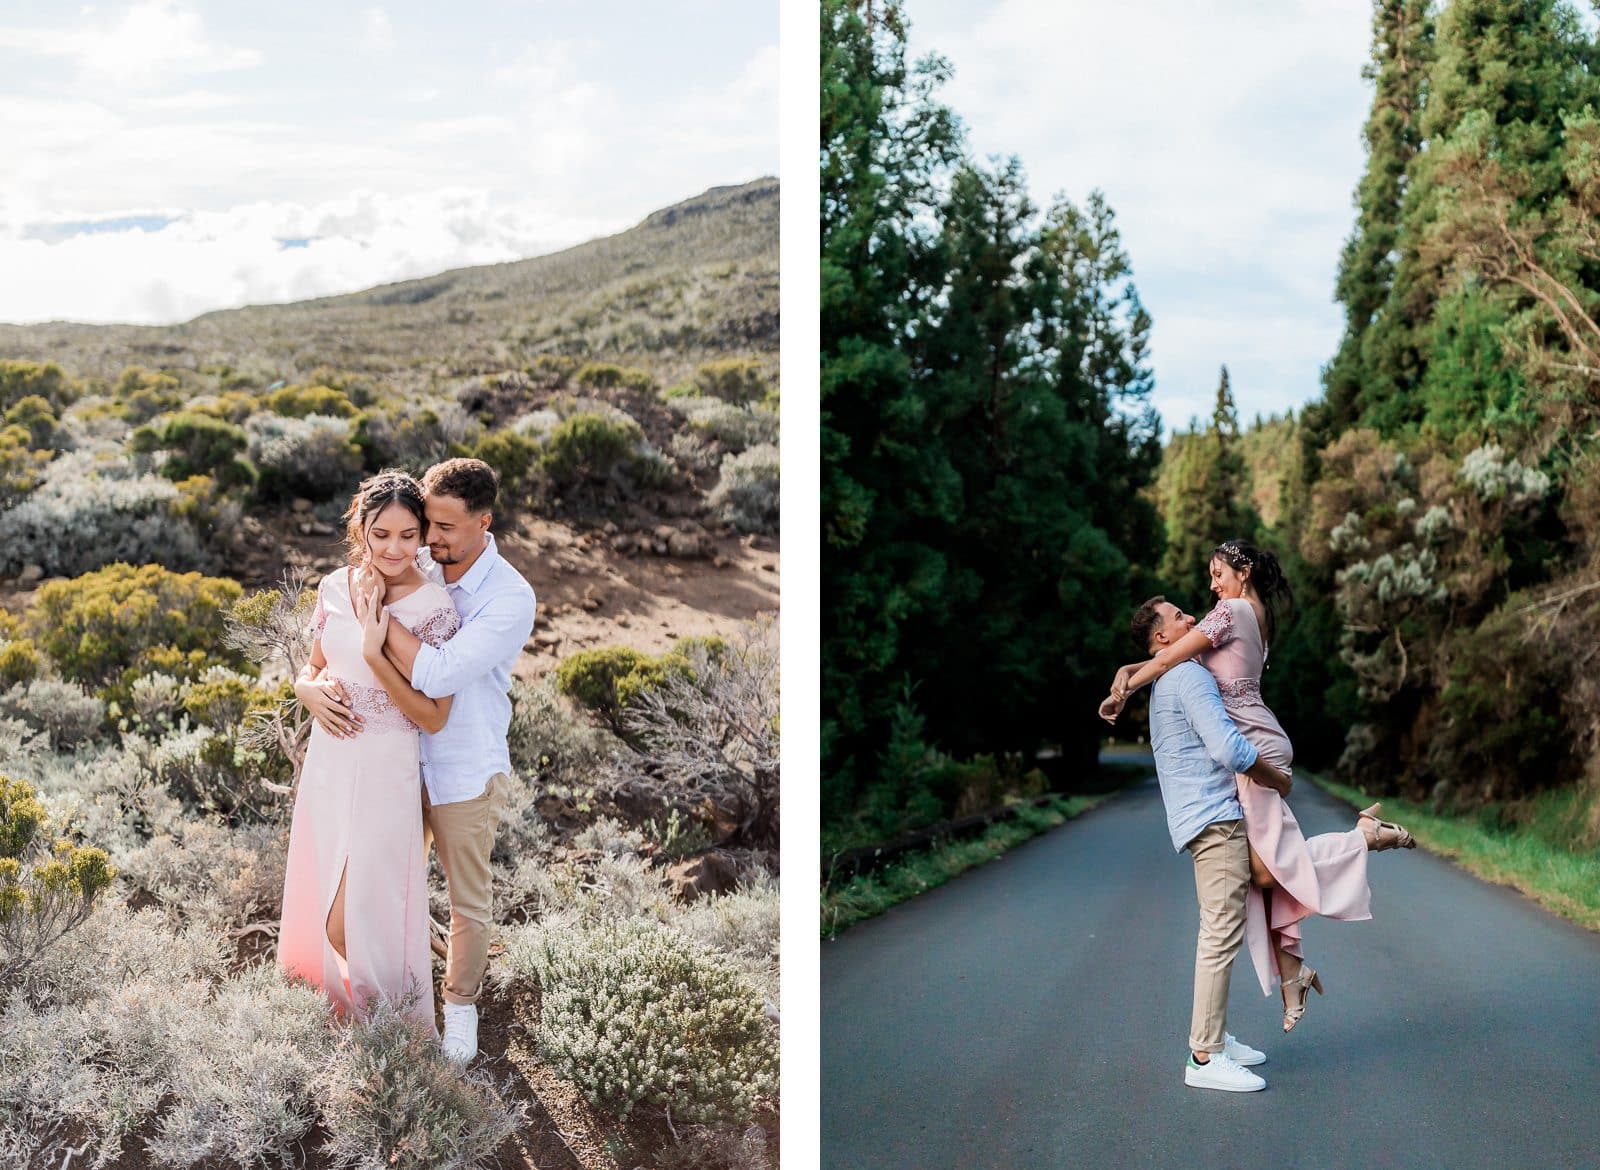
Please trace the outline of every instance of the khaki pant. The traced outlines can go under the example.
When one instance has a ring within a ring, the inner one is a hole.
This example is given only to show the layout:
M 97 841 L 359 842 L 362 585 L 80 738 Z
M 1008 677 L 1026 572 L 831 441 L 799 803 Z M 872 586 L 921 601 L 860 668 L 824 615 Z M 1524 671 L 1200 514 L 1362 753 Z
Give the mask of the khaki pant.
M 445 875 L 451 909 L 450 936 L 443 990 L 445 1002 L 461 1005 L 477 1002 L 487 964 L 492 918 L 492 881 L 490 857 L 506 799 L 508 779 L 502 772 L 492 777 L 479 797 L 435 806 L 430 803 L 425 785 L 422 794 L 424 818 L 424 854 L 432 843 Z
M 1193 856 L 1199 917 L 1190 1040 L 1192 1051 L 1218 1052 L 1223 1050 L 1231 969 L 1245 934 L 1245 901 L 1250 878 L 1248 843 L 1242 819 L 1210 824 L 1185 846 Z

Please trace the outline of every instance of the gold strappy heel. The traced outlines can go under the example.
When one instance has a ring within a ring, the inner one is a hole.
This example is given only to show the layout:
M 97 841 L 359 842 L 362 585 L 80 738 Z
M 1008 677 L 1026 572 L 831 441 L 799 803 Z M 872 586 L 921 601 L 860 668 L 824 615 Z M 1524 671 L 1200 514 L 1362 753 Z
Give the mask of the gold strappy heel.
M 1318 973 L 1308 965 L 1303 964 L 1297 977 L 1282 982 L 1284 992 L 1285 1008 L 1283 1027 L 1285 1033 L 1291 1031 L 1304 1015 L 1309 988 L 1314 988 L 1320 996 L 1325 993 Z
M 1369 851 L 1381 851 L 1396 848 L 1416 848 L 1416 843 L 1410 832 L 1402 826 L 1377 818 L 1382 803 L 1375 803 L 1358 813 L 1358 826 L 1367 840 Z M 1360 825 L 1363 819 L 1373 822 L 1370 827 Z

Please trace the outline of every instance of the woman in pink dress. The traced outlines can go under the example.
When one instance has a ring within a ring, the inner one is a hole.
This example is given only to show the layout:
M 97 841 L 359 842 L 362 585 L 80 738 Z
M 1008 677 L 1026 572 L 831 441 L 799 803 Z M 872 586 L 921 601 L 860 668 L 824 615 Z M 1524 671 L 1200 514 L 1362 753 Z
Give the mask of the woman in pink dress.
M 345 516 L 352 564 L 328 574 L 318 588 L 311 659 L 295 687 L 339 685 L 362 724 L 359 733 L 349 737 L 314 723 L 297 789 L 289 846 L 278 954 L 285 971 L 323 989 L 341 1016 L 361 1015 L 375 996 L 403 1005 L 418 1024 L 434 1032 L 433 988 L 420 785 L 419 729 L 438 730 L 448 718 L 450 699 L 433 700 L 415 691 L 382 652 L 388 621 L 398 621 L 432 646 L 446 641 L 461 625 L 446 590 L 425 578 L 415 561 L 428 529 L 420 486 L 403 472 L 382 472 L 361 484 Z
M 1285 1010 L 1283 1030 L 1290 1031 L 1303 1015 L 1309 989 L 1323 990 L 1319 974 L 1304 961 L 1299 922 L 1313 914 L 1344 921 L 1370 920 L 1370 893 L 1366 873 L 1368 852 L 1416 844 L 1404 828 L 1378 819 L 1379 804 L 1359 812 L 1355 829 L 1306 838 L 1282 795 L 1240 774 L 1237 784 L 1249 842 L 1252 879 L 1246 903 L 1246 940 L 1265 995 L 1280 983 Z M 1216 677 L 1225 708 L 1243 736 L 1272 764 L 1288 775 L 1293 757 L 1292 743 L 1262 697 L 1260 683 L 1277 620 L 1277 606 L 1293 599 L 1274 554 L 1242 541 L 1230 541 L 1215 549 L 1210 564 L 1211 589 L 1218 599 L 1216 607 L 1186 635 L 1153 658 L 1121 668 L 1099 712 L 1112 723 L 1134 689 L 1154 681 L 1178 663 L 1195 657 Z

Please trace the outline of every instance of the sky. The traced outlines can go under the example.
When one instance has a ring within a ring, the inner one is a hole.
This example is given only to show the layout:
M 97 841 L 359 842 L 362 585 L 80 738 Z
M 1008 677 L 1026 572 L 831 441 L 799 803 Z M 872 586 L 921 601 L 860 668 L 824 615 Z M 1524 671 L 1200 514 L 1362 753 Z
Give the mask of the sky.
M 778 5 L 732 0 L 681 0 L 669 6 L 617 0 L 459 0 L 448 6 L 416 0 L 368 5 L 284 0 L 261 4 L 160 0 L 74 6 L 39 0 L 5 0 L 0 15 L 0 321 L 178 322 L 214 309 L 351 291 L 453 268 L 535 256 L 630 227 L 652 211 L 717 186 L 778 174 Z
M 951 61 L 956 75 L 940 97 L 961 116 L 976 156 L 1019 156 L 1040 206 L 1060 192 L 1080 205 L 1092 189 L 1101 189 L 1115 214 L 1139 294 L 1152 317 L 1151 356 L 1165 436 L 1212 412 L 1221 365 L 1227 364 L 1241 422 L 1299 407 L 1320 395 L 1319 370 L 1334 354 L 1343 328 L 1342 309 L 1331 298 L 1339 254 L 1355 220 L 1353 194 L 1366 160 L 1361 134 L 1371 103 L 1371 87 L 1360 75 L 1370 51 L 1370 0 L 1139 0 L 1127 3 L 1079 0 L 906 0 L 912 56 L 936 51 Z

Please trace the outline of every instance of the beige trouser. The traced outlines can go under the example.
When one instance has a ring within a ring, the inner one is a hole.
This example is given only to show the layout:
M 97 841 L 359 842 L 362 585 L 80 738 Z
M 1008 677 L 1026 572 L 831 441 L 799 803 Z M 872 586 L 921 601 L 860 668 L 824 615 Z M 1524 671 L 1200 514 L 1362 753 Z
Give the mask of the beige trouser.
M 1242 819 L 1212 823 L 1185 846 L 1193 857 L 1199 914 L 1199 930 L 1196 955 L 1190 1041 L 1191 1050 L 1199 1052 L 1223 1051 L 1231 968 L 1244 938 L 1246 895 L 1250 878 L 1248 842 Z
M 424 820 L 424 855 L 431 842 L 445 874 L 451 910 L 449 944 L 443 990 L 445 1002 L 461 1005 L 477 1002 L 487 964 L 492 918 L 492 880 L 490 857 L 506 799 L 508 777 L 497 772 L 479 797 L 434 806 L 430 803 L 425 784 L 422 793 Z

